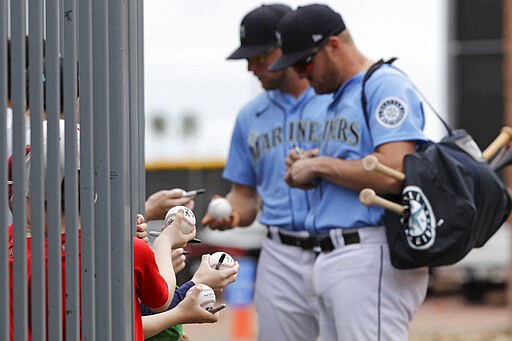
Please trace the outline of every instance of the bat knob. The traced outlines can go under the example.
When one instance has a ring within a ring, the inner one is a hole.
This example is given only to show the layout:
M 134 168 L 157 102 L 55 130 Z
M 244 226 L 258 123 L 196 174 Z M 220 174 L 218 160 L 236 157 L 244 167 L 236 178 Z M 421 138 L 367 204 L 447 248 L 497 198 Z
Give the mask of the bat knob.
M 375 191 L 369 188 L 365 188 L 360 192 L 359 199 L 361 203 L 367 206 L 372 205 L 373 205 L 376 195 Z
M 502 127 L 501 132 L 507 133 L 510 136 L 508 137 L 512 137 L 512 128 L 507 126 L 503 126 L 505 127 Z
M 378 160 L 374 155 L 368 155 L 362 159 L 362 166 L 364 170 L 368 172 L 371 171 L 375 170 L 377 166 L 379 161 Z

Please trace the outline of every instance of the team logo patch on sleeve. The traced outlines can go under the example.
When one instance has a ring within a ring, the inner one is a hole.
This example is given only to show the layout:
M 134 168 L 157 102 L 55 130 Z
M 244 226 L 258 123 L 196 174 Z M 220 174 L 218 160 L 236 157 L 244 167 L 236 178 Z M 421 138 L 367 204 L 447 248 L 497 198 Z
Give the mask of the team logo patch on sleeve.
M 376 117 L 378 122 L 383 126 L 387 128 L 393 128 L 398 126 L 403 123 L 408 113 L 408 109 L 407 105 L 404 101 L 399 98 L 395 97 L 387 97 L 380 102 L 377 108 L 376 113 Z
M 437 225 L 435 215 L 427 198 L 419 187 L 415 186 L 406 186 L 402 192 L 402 197 L 403 201 L 408 207 L 407 213 L 401 218 L 401 223 L 403 227 L 409 246 L 414 249 L 421 250 L 427 249 L 431 247 L 435 241 Z

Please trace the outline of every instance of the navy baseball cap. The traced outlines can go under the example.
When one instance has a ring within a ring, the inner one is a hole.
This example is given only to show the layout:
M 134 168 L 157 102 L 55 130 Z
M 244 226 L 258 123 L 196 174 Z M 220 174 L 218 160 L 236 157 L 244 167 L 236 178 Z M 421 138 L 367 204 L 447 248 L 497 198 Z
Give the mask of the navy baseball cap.
M 227 59 L 235 60 L 238 59 L 244 59 L 264 53 L 273 46 L 277 45 L 278 41 L 275 33 L 277 29 L 279 22 L 285 14 L 292 11 L 290 7 L 280 4 L 267 4 L 259 7 L 251 11 L 242 19 L 240 26 L 240 47 L 233 52 Z
M 288 13 L 281 21 L 278 27 L 277 34 L 281 45 L 282 55 L 269 67 L 269 71 L 278 71 L 288 67 L 308 56 L 315 47 L 322 46 L 330 36 L 340 34 L 346 27 L 340 14 L 334 11 L 329 6 L 318 4 L 309 5 L 298 7 L 295 11 Z

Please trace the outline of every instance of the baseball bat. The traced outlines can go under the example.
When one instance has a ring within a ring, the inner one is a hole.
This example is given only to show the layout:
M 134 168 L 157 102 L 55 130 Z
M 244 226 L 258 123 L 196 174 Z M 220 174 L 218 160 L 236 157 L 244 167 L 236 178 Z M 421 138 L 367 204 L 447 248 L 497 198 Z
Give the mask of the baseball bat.
M 498 153 L 489 164 L 492 169 L 497 172 L 509 165 L 512 164 L 512 148 L 507 144 L 503 147 L 502 147 Z
M 406 178 L 404 173 L 387 166 L 379 162 L 377 158 L 373 155 L 368 155 L 362 159 L 362 165 L 364 170 L 368 172 L 375 170 L 383 174 L 393 178 L 397 180 L 402 181 Z
M 404 211 L 404 207 L 396 203 L 378 196 L 375 191 L 369 188 L 365 188 L 360 192 L 359 199 L 361 203 L 367 206 L 374 205 L 379 206 L 385 209 L 389 210 L 398 214 L 402 214 Z
M 504 127 L 503 126 L 500 133 L 492 143 L 486 148 L 482 154 L 484 159 L 488 161 L 506 144 L 507 144 L 512 137 L 512 128 L 507 126 Z

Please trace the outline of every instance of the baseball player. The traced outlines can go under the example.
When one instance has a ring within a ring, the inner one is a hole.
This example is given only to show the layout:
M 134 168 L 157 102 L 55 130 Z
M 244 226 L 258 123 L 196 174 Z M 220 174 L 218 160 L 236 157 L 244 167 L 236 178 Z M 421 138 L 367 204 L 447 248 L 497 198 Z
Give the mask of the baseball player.
M 309 234 L 305 231 L 304 220 L 311 203 L 310 192 L 289 187 L 284 181 L 285 169 L 284 157 L 294 148 L 308 150 L 315 147 L 321 131 L 321 123 L 331 96 L 317 96 L 304 78 L 300 80 L 291 67 L 276 73 L 269 73 L 266 68 L 282 54 L 275 33 L 279 20 L 292 9 L 283 5 L 274 4 L 260 6 L 248 13 L 241 22 L 240 31 L 241 46 L 230 55 L 227 59 L 247 59 L 248 69 L 258 78 L 265 91 L 243 107 L 237 117 L 227 162 L 222 177 L 232 182 L 232 189 L 226 196 L 233 208 L 230 218 L 213 218 L 207 213 L 201 222 L 216 230 L 250 225 L 255 219 L 261 207 L 260 222 L 268 227 L 268 237 L 263 243 L 258 264 L 255 288 L 255 301 L 258 318 L 259 340 L 304 341 L 314 340 L 318 337 L 317 300 L 312 290 L 312 267 L 315 256 Z
M 321 250 L 313 266 L 314 292 L 319 296 L 320 322 L 320 337 L 321 341 L 350 340 L 408 340 L 408 322 L 425 297 L 428 279 L 428 268 L 400 270 L 393 268 L 390 262 L 381 208 L 363 206 L 358 199 L 358 192 L 366 186 L 382 193 L 399 193 L 401 183 L 386 176 L 366 173 L 361 166 L 361 158 L 372 153 L 383 163 L 396 169 L 403 169 L 403 155 L 414 152 L 416 144 L 426 140 L 422 132 L 424 121 L 422 103 L 410 80 L 391 66 L 385 65 L 376 71 L 366 84 L 368 118 L 364 115 L 361 102 L 362 81 L 366 71 L 373 63 L 357 49 L 340 15 L 327 6 L 314 4 L 299 8 L 282 19 L 278 29 L 283 54 L 268 69 L 278 71 L 292 66 L 301 78 L 307 78 L 318 94 L 334 94 L 332 102 L 329 106 L 317 157 L 306 157 L 290 152 L 287 158 L 286 182 L 292 187 L 301 188 L 315 185 L 310 209 L 305 222 L 306 229 L 315 236 Z

